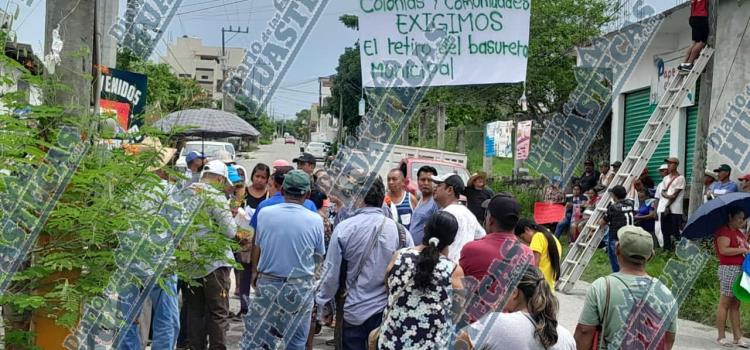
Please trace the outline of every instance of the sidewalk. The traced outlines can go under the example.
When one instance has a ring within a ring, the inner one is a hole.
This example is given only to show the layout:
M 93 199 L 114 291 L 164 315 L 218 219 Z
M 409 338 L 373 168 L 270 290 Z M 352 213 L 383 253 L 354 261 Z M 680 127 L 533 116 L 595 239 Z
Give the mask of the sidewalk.
M 687 350 L 698 349 L 724 349 L 713 342 L 717 334 L 715 328 L 691 321 L 680 319 L 678 321 L 678 332 L 675 346 L 673 349 Z M 572 333 L 575 329 L 579 316 L 584 304 L 585 294 L 590 286 L 587 282 L 580 281 L 575 284 L 573 291 L 569 294 L 557 293 L 560 305 L 558 321 L 562 325 Z M 705 310 L 709 313 L 714 313 L 716 310 Z M 727 336 L 731 339 L 731 334 L 727 332 Z

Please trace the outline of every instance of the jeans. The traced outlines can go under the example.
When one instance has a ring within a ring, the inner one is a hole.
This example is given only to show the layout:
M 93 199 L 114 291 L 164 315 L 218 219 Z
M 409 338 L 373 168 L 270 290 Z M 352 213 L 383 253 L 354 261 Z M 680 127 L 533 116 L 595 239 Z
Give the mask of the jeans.
M 230 271 L 229 267 L 220 267 L 197 281 L 199 285 L 194 287 L 188 286 L 185 292 L 185 298 L 189 324 L 188 339 L 191 350 L 205 350 L 207 336 L 210 350 L 226 350 L 226 333 L 229 327 L 229 305 Z
M 177 279 L 174 275 L 167 278 L 165 283 L 167 290 L 163 290 L 158 284 L 154 285 L 148 293 L 152 304 L 152 314 L 153 336 L 151 347 L 153 349 L 173 349 L 176 345 L 177 338 L 179 331 L 179 310 L 177 292 Z M 122 340 L 118 348 L 122 350 L 129 350 L 142 349 L 142 342 L 139 335 L 139 325 L 133 323 L 123 331 Z
M 381 325 L 383 316 L 383 312 L 381 311 L 373 315 L 360 325 L 354 325 L 350 324 L 344 320 L 342 341 L 343 343 L 343 350 L 353 350 L 368 349 L 368 339 L 370 332 Z
M 560 238 L 561 234 L 570 227 L 571 223 L 571 216 L 570 214 L 566 214 L 564 219 L 556 225 L 555 234 L 556 238 Z
M 620 268 L 617 260 L 616 253 L 616 246 L 618 241 L 614 239 L 609 239 L 607 245 L 607 251 L 610 263 L 613 273 L 615 272 L 619 272 Z
M 275 342 L 280 338 L 285 344 L 285 350 L 305 350 L 310 327 L 311 315 L 314 299 L 314 292 L 311 280 L 303 281 L 286 281 L 266 277 L 262 275 L 257 279 L 256 298 L 250 302 L 258 304 L 252 306 L 246 316 L 245 329 L 246 336 L 253 332 L 264 335 L 271 333 L 277 338 L 265 340 L 254 339 L 255 342 Z M 257 319 L 252 311 L 260 308 L 270 310 L 263 319 Z M 270 297 L 276 300 L 266 299 Z

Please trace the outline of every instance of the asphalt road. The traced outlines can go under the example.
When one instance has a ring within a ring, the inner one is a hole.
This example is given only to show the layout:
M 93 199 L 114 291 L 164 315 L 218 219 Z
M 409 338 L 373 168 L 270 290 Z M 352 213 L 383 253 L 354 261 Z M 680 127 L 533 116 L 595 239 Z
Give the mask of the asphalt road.
M 299 141 L 293 145 L 291 144 L 284 144 L 284 140 L 279 138 L 269 145 L 260 145 L 259 150 L 249 153 L 250 159 L 239 159 L 238 164 L 244 167 L 250 172 L 257 163 L 264 163 L 270 167 L 273 161 L 279 159 L 284 159 L 291 163 L 292 159 L 300 155 L 300 145 Z
M 716 331 L 713 327 L 686 320 L 679 320 L 677 341 L 674 349 L 691 350 L 696 349 L 720 349 L 715 343 Z M 589 287 L 589 283 L 579 282 L 570 294 L 557 293 L 560 304 L 558 320 L 561 325 L 573 332 L 577 323 L 578 318 L 583 307 L 585 294 Z M 243 159 L 237 162 L 250 171 L 258 162 L 262 162 L 270 166 L 275 159 L 284 159 L 290 162 L 295 157 L 300 154 L 299 145 L 284 144 L 282 139 L 276 139 L 272 145 L 261 145 L 259 150 L 252 153 L 250 159 Z M 229 349 L 237 349 L 238 343 L 243 331 L 243 324 L 239 322 L 232 322 L 228 336 Z M 334 349 L 325 345 L 325 341 L 333 337 L 333 330 L 324 326 L 322 333 L 315 338 L 314 349 Z M 236 312 L 239 308 L 239 300 L 233 297 L 230 301 L 231 311 Z M 708 313 L 714 313 L 716 310 L 704 310 Z M 731 338 L 731 334 L 727 332 L 727 336 Z

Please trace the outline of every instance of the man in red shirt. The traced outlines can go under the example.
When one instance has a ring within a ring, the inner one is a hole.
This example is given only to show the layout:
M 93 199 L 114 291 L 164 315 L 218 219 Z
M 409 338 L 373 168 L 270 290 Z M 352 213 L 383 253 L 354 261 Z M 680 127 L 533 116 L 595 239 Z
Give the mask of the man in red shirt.
M 693 64 L 706 44 L 709 34 L 708 4 L 708 0 L 691 0 L 691 15 L 689 19 L 689 24 L 692 29 L 692 39 L 693 43 L 689 49 L 687 54 L 685 63 L 680 64 L 678 68 L 681 71 L 688 72 L 693 69 Z
M 518 243 L 520 250 L 515 250 L 517 254 L 530 255 L 532 259 L 528 262 L 533 265 L 533 254 L 529 248 L 518 240 L 514 233 L 515 226 L 520 216 L 520 206 L 516 200 L 507 194 L 498 194 L 483 203 L 487 210 L 485 217 L 485 228 L 488 234 L 480 239 L 468 243 L 462 248 L 459 263 L 467 276 L 471 276 L 480 281 L 486 276 L 491 275 L 490 266 L 496 260 L 502 261 L 515 260 L 513 256 L 506 256 L 507 251 L 503 247 L 509 243 Z

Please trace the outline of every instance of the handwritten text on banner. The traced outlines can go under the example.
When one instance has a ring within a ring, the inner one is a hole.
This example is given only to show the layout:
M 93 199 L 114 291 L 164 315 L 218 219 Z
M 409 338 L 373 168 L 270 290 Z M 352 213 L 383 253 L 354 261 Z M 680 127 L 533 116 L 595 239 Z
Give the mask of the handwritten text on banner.
M 418 86 L 419 78 L 434 72 L 435 76 L 431 84 L 436 86 L 525 82 L 529 42 L 529 27 L 531 0 L 360 0 L 360 45 L 363 85 L 369 87 L 381 87 L 391 81 L 401 81 L 400 87 Z M 455 39 L 435 49 L 448 56 L 441 64 L 424 65 L 416 58 L 417 54 L 428 55 L 433 48 L 427 44 L 426 32 L 444 30 Z

